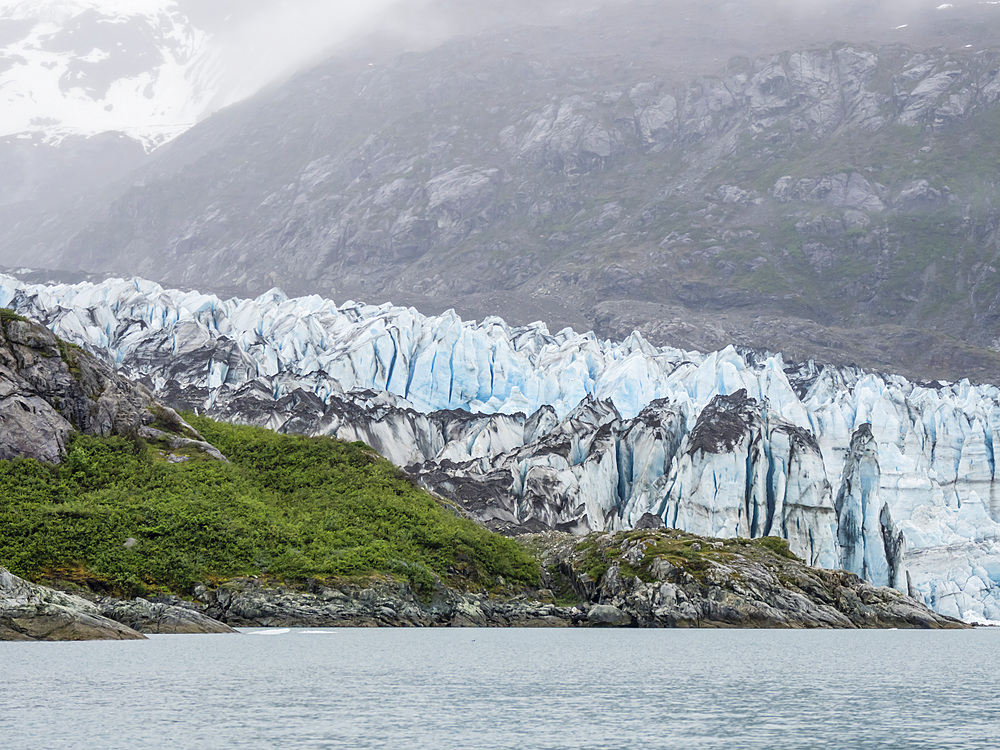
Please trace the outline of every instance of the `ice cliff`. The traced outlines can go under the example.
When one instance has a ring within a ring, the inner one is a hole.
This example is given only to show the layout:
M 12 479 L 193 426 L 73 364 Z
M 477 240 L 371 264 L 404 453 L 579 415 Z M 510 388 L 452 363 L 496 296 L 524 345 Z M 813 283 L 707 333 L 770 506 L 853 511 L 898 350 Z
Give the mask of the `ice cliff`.
M 848 569 L 879 585 L 890 585 L 918 596 L 942 614 L 1000 620 L 1000 507 L 994 449 L 1000 415 L 1000 388 L 967 382 L 914 384 L 901 377 L 853 369 L 786 364 L 781 357 L 727 349 L 708 354 L 653 347 L 636 334 L 618 343 L 567 330 L 552 334 L 541 324 L 513 328 L 497 318 L 467 323 L 451 312 L 435 317 L 389 305 L 335 304 L 316 296 L 289 300 L 276 289 L 252 301 L 176 291 L 137 279 L 73 285 L 33 285 L 0 275 L 0 305 L 43 321 L 58 335 L 106 357 L 131 376 L 142 378 L 165 400 L 222 417 L 276 428 L 364 440 L 437 492 L 452 497 L 483 522 L 511 530 L 552 527 L 575 531 L 631 528 L 648 513 L 691 533 L 724 537 L 778 535 L 811 564 Z

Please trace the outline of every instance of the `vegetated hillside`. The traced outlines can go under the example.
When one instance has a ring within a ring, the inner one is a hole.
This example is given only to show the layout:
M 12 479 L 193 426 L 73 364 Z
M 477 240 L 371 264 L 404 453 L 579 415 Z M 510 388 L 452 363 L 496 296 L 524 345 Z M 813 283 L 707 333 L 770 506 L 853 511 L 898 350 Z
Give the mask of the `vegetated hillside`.
M 57 466 L 24 459 L 0 462 L 0 559 L 14 574 L 33 580 L 65 580 L 127 596 L 167 591 L 188 592 L 199 582 L 252 575 L 294 580 L 331 577 L 389 575 L 411 582 L 416 588 L 430 590 L 438 580 L 465 588 L 494 588 L 500 577 L 513 586 L 538 583 L 538 564 L 513 541 L 491 533 L 448 510 L 404 478 L 396 468 L 359 443 L 349 444 L 331 439 L 282 436 L 262 429 L 229 426 L 193 417 L 189 421 L 230 459 L 228 463 L 191 449 L 171 450 L 169 441 L 75 436 L 64 461 Z
M 257 574 L 294 578 L 389 574 L 427 589 L 443 578 L 453 585 L 495 586 L 499 575 L 514 585 L 537 581 L 538 565 L 512 541 L 496 536 L 441 505 L 363 443 L 347 444 L 331 439 L 280 436 L 262 429 L 229 427 L 194 417 L 187 421 L 154 400 L 147 390 L 117 374 L 110 366 L 9 309 L 0 310 L 0 564 L 28 579 L 61 578 L 128 596 L 154 590 L 187 591 L 199 580 Z
M 1000 159 L 1000 52 L 979 46 L 1000 12 L 972 23 L 940 32 L 949 48 L 933 47 L 934 35 L 908 38 L 913 45 L 841 43 L 794 48 L 782 54 L 714 60 L 691 52 L 705 74 L 681 65 L 673 43 L 679 32 L 663 32 L 663 47 L 623 43 L 628 28 L 668 28 L 649 3 L 626 3 L 615 26 L 505 29 L 370 65 L 362 55 L 335 59 L 248 104 L 225 111 L 167 147 L 116 199 L 88 217 L 83 231 L 61 242 L 52 224 L 35 227 L 16 244 L 24 259 L 142 275 L 183 284 L 259 291 L 276 283 L 291 291 L 417 304 L 429 311 L 454 306 L 468 316 L 502 312 L 515 323 L 539 318 L 620 337 L 637 327 L 654 342 L 709 350 L 733 343 L 929 377 L 986 377 L 997 370 L 998 215 L 995 167 Z

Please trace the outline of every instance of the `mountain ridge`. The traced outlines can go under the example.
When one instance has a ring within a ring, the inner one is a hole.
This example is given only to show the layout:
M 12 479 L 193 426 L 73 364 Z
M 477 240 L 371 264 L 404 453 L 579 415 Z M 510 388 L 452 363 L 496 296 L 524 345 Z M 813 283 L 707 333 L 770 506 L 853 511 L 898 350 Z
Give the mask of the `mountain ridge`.
M 269 96 L 225 113 L 182 137 L 145 168 L 137 185 L 106 205 L 105 218 L 75 226 L 48 225 L 43 239 L 32 240 L 32 218 L 11 224 L 24 259 L 123 271 L 193 286 L 208 283 L 257 292 L 273 286 L 340 297 L 391 298 L 433 312 L 453 306 L 473 318 L 509 310 L 527 322 L 539 318 L 620 337 L 637 328 L 654 342 L 708 350 L 730 343 L 898 371 L 924 378 L 986 377 L 1000 362 L 993 333 L 997 312 L 995 185 L 984 166 L 995 162 L 999 53 L 979 50 L 917 52 L 898 46 L 848 45 L 731 62 L 728 73 L 679 84 L 633 77 L 617 87 L 602 82 L 602 69 L 559 69 L 512 52 L 498 61 L 478 54 L 496 42 L 478 37 L 402 58 L 394 67 L 337 61 L 305 74 Z M 518 102 L 514 108 L 472 108 L 483 97 Z

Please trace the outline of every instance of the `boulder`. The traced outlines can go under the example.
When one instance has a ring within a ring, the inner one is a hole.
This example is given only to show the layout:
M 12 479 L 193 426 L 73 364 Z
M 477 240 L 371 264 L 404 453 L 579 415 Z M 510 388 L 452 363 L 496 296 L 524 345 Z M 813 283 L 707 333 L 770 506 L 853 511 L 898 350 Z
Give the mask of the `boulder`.
M 234 633 L 234 629 L 195 610 L 188 607 L 160 602 L 151 602 L 141 598 L 126 601 L 109 598 L 102 598 L 95 603 L 103 615 L 144 634 L 189 634 Z
M 588 620 L 592 625 L 601 626 L 625 626 L 631 624 L 631 618 L 624 612 L 616 606 L 601 604 L 592 606 L 588 613 Z

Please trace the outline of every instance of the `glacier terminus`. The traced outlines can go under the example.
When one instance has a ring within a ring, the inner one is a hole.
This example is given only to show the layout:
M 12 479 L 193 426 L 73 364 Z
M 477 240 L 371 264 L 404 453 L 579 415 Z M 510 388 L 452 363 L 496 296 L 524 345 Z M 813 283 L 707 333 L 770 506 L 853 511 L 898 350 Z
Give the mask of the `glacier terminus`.
M 625 529 L 658 521 L 700 535 L 722 537 L 775 535 L 788 539 L 792 551 L 816 566 L 847 569 L 878 585 L 888 585 L 920 598 L 940 613 L 970 620 L 1000 620 L 1000 501 L 994 445 L 1000 440 L 1000 387 L 968 381 L 913 383 L 900 376 L 808 363 L 785 363 L 780 355 L 733 349 L 702 353 L 649 345 L 638 333 L 616 343 L 566 329 L 553 334 L 541 323 L 516 328 L 495 317 L 478 322 L 463 321 L 453 312 L 428 317 L 411 308 L 332 302 L 317 296 L 289 299 L 276 288 L 253 300 L 171 290 L 141 279 L 112 279 L 99 283 L 36 285 L 0 274 L 0 305 L 38 319 L 66 340 L 85 347 L 150 385 L 162 400 L 216 417 L 283 430 L 363 440 L 430 489 L 459 503 L 469 514 L 493 528 L 514 532 L 554 528 L 578 532 Z

